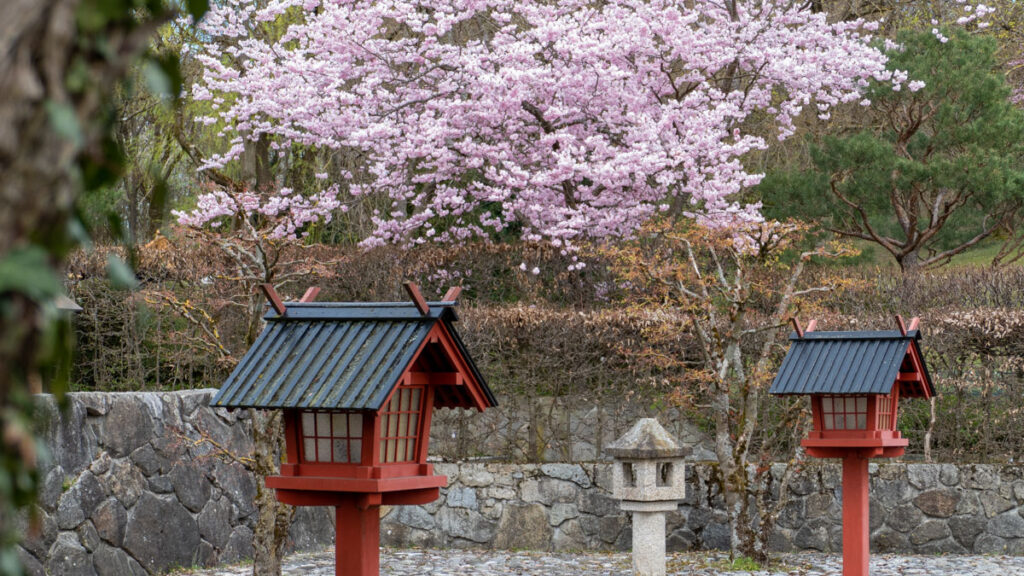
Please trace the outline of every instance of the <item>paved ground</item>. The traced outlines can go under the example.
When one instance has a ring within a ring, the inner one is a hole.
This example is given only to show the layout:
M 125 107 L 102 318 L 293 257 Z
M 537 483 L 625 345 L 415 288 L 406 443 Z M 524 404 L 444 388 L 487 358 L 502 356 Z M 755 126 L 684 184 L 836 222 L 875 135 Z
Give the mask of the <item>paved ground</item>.
M 525 552 L 470 550 L 385 549 L 381 554 L 381 576 L 627 576 L 631 575 L 629 554 L 560 554 Z M 871 576 L 1009 576 L 1024 575 L 1024 557 L 947 555 L 943 556 L 910 556 L 874 555 L 871 564 Z M 782 556 L 778 566 L 756 572 L 727 570 L 725 555 L 714 553 L 687 553 L 671 555 L 668 562 L 669 575 L 708 576 L 751 574 L 758 576 L 820 576 L 841 574 L 841 556 L 819 554 L 795 554 Z M 333 576 L 333 549 L 321 553 L 290 556 L 283 571 L 287 576 Z M 234 566 L 178 574 L 185 576 L 241 576 L 251 573 L 251 566 Z

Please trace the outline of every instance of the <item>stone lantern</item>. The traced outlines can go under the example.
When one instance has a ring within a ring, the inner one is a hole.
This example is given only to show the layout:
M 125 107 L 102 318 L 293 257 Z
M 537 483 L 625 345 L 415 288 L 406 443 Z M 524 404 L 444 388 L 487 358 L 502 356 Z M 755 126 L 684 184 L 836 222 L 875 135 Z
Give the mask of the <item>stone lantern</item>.
M 639 420 L 628 432 L 605 449 L 615 460 L 613 467 L 613 495 L 620 500 L 621 509 L 632 513 L 633 571 L 636 576 L 663 576 L 666 572 L 665 543 L 665 513 L 677 509 L 679 501 L 685 498 L 685 473 L 683 457 L 689 453 L 689 449 L 678 445 L 674 438 L 653 417 Z

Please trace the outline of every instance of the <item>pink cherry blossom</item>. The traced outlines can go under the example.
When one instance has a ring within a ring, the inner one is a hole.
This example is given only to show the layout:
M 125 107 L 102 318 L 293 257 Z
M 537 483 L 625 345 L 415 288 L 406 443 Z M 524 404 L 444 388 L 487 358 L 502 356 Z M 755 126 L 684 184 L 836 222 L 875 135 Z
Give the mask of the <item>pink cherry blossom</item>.
M 872 25 L 859 20 L 833 23 L 789 0 L 610 0 L 606 2 L 522 0 L 273 0 L 262 7 L 248 0 L 224 0 L 213 5 L 201 28 L 213 39 L 196 56 L 205 71 L 191 96 L 217 104 L 213 116 L 200 122 L 223 121 L 230 150 L 209 159 L 208 166 L 222 166 L 242 154 L 244 139 L 270 135 L 281 149 L 293 144 L 330 149 L 358 150 L 366 165 L 359 177 L 332 183 L 316 195 L 284 194 L 261 200 L 257 212 L 285 216 L 286 224 L 274 233 L 293 234 L 338 205 L 339 194 L 386 194 L 393 206 L 373 216 L 374 232 L 363 244 L 466 241 L 517 226 L 526 240 L 545 240 L 571 252 L 577 239 L 628 236 L 654 214 L 668 210 L 714 227 L 761 221 L 760 206 L 738 202 L 737 194 L 761 181 L 762 175 L 745 164 L 750 152 L 766 148 L 766 137 L 785 138 L 794 133 L 794 119 L 807 109 L 824 118 L 839 103 L 860 102 L 870 80 L 906 82 L 906 73 L 887 71 L 885 55 L 871 44 Z M 190 224 L 207 223 L 238 209 L 238 200 L 213 192 L 180 220 Z M 282 21 L 286 12 L 291 23 L 270 40 L 249 33 L 261 23 Z M 753 116 L 772 119 L 771 134 L 754 125 Z

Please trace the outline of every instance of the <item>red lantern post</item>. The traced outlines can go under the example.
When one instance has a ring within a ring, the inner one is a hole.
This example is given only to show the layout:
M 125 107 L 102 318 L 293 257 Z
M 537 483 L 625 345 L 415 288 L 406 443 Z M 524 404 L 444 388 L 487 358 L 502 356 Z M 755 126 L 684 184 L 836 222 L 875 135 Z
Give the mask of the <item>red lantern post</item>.
M 264 287 L 273 308 L 266 318 L 268 325 L 211 402 L 214 407 L 272 409 L 284 410 L 286 453 L 279 475 L 265 478 L 267 487 L 274 488 L 279 501 L 299 506 L 334 506 L 336 511 L 336 574 L 347 576 L 379 575 L 379 506 L 424 504 L 435 500 L 448 479 L 433 474 L 433 467 L 427 461 L 431 414 L 435 407 L 487 408 L 497 404 L 453 327 L 455 301 L 460 290 L 452 288 L 441 302 L 425 302 L 415 285 L 408 284 L 411 303 L 282 303 L 272 288 Z
M 792 344 L 769 392 L 780 395 L 805 394 L 811 397 L 813 429 L 802 443 L 811 457 L 842 459 L 843 551 L 843 576 L 868 576 L 870 552 L 868 463 L 870 458 L 902 456 L 908 443 L 896 427 L 900 398 L 931 397 L 935 394 L 919 345 L 918 318 L 912 319 L 909 328 L 904 327 L 902 319 L 897 316 L 899 331 L 813 332 L 813 323 L 805 333 L 794 320 L 795 331 L 790 337 Z

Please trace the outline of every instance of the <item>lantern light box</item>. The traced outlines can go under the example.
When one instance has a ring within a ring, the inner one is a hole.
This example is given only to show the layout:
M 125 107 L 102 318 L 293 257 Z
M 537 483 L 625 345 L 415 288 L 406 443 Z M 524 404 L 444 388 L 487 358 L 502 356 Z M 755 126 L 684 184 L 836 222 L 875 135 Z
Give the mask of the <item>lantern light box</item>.
M 486 409 L 497 403 L 452 324 L 457 320 L 454 308 L 460 289 L 454 287 L 438 302 L 426 302 L 414 284 L 406 284 L 411 302 L 373 303 L 313 303 L 316 293 L 313 289 L 299 302 L 283 303 L 271 287 L 263 287 L 273 309 L 265 316 L 267 326 L 210 403 L 214 407 L 283 410 L 286 451 L 279 475 L 266 477 L 266 486 L 275 489 L 277 500 L 293 505 L 332 506 L 336 508 L 336 574 L 367 576 L 379 573 L 379 506 L 422 504 L 435 500 L 448 479 L 434 474 L 427 460 L 431 417 L 435 407 Z

